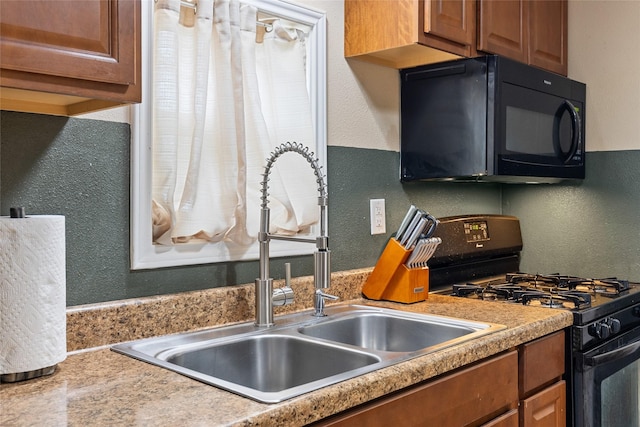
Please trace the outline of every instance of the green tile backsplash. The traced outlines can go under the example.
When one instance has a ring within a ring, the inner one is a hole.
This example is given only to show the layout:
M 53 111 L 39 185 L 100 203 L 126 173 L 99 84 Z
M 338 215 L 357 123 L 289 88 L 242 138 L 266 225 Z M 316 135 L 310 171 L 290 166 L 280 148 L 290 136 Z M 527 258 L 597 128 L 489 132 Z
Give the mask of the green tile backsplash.
M 411 202 L 439 216 L 473 213 L 513 213 L 521 218 L 525 244 L 522 263 L 523 268 L 544 271 L 565 271 L 578 274 L 614 274 L 640 279 L 640 229 L 637 225 L 640 211 L 639 171 L 640 151 L 587 153 L 587 180 L 579 185 L 528 186 L 516 185 L 448 183 L 424 183 L 400 184 L 398 176 L 398 152 L 330 146 L 328 150 L 329 232 L 333 271 L 372 266 Z M 1 111 L 0 120 L 0 215 L 8 215 L 10 206 L 23 205 L 31 214 L 58 214 L 66 216 L 67 257 L 67 305 L 74 305 L 253 282 L 258 273 L 257 262 L 236 262 L 136 271 L 129 269 L 129 160 L 130 128 L 128 124 Z M 387 235 L 369 235 L 369 202 L 371 198 L 386 198 Z M 294 276 L 312 274 L 311 257 L 291 258 Z M 283 277 L 283 260 L 276 260 L 272 267 L 273 278 Z

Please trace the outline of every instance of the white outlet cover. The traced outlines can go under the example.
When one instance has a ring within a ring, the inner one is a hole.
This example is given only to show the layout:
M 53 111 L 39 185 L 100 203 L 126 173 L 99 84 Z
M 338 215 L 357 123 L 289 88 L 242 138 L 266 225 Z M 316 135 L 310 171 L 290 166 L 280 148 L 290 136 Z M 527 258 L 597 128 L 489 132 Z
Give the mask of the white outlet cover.
M 384 234 L 386 233 L 386 220 L 385 203 L 385 199 L 370 199 L 370 209 L 371 235 Z

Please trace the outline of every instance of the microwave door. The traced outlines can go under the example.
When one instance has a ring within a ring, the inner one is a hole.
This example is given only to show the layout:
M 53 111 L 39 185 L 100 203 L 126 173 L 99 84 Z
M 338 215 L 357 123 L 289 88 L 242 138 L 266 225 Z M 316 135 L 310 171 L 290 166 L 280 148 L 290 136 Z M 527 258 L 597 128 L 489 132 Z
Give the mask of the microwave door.
M 554 117 L 553 136 L 553 143 L 556 156 L 565 164 L 569 163 L 577 153 L 581 139 L 581 128 L 580 117 L 575 106 L 568 100 L 565 100 L 558 109 Z M 568 112 L 571 122 L 571 142 L 568 150 L 564 150 L 563 146 L 561 126 L 561 122 L 564 114 Z
M 560 97 L 506 83 L 502 87 L 502 99 L 496 122 L 501 127 L 497 131 L 497 145 L 496 156 L 497 168 L 503 173 L 515 175 L 530 175 L 534 169 L 540 171 L 540 167 L 557 168 L 572 164 L 577 153 L 581 152 L 581 125 L 577 108 L 582 107 Z

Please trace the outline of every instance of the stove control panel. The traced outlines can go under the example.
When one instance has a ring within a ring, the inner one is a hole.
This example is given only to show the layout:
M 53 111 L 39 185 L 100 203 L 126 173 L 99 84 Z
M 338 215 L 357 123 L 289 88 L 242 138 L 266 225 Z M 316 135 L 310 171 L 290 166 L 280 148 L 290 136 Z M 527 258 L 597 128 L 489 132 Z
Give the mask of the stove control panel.
M 487 221 L 470 221 L 462 223 L 464 227 L 464 231 L 466 238 L 467 242 L 479 242 L 489 240 L 488 228 Z
M 585 351 L 606 342 L 608 340 L 614 340 L 623 334 L 640 326 L 640 288 L 634 285 L 626 295 L 627 299 L 633 300 L 632 305 L 606 314 L 602 313 L 603 316 L 581 324 L 584 319 L 578 316 L 572 328 L 572 345 L 574 350 L 579 351 Z M 588 310 L 592 311 L 598 308 L 606 308 L 607 303 Z M 581 314 L 576 311 L 575 315 Z
M 621 329 L 621 325 L 619 320 L 615 318 L 611 317 L 606 318 L 602 319 L 595 322 L 589 326 L 589 334 L 599 339 L 606 339 L 615 334 L 619 333 Z
M 449 266 L 463 262 L 468 263 L 478 259 L 486 259 L 490 257 L 519 255 L 522 248 L 522 238 L 519 220 L 515 217 L 503 215 L 485 215 L 467 215 L 438 218 L 439 223 L 433 237 L 440 237 L 443 241 L 438 247 L 430 260 L 429 267 L 433 267 L 442 265 Z

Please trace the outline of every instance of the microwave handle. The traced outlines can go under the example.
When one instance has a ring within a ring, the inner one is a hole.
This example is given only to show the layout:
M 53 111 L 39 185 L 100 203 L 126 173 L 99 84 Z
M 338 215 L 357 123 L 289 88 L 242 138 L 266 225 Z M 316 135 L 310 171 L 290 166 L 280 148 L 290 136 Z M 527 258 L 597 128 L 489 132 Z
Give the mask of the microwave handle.
M 573 104 L 569 100 L 565 100 L 556 112 L 554 123 L 554 145 L 557 154 L 565 164 L 569 162 L 577 152 L 581 138 L 581 127 L 580 118 Z M 560 119 L 565 109 L 568 111 L 570 115 L 572 126 L 572 138 L 571 145 L 567 153 L 563 151 L 560 144 Z

